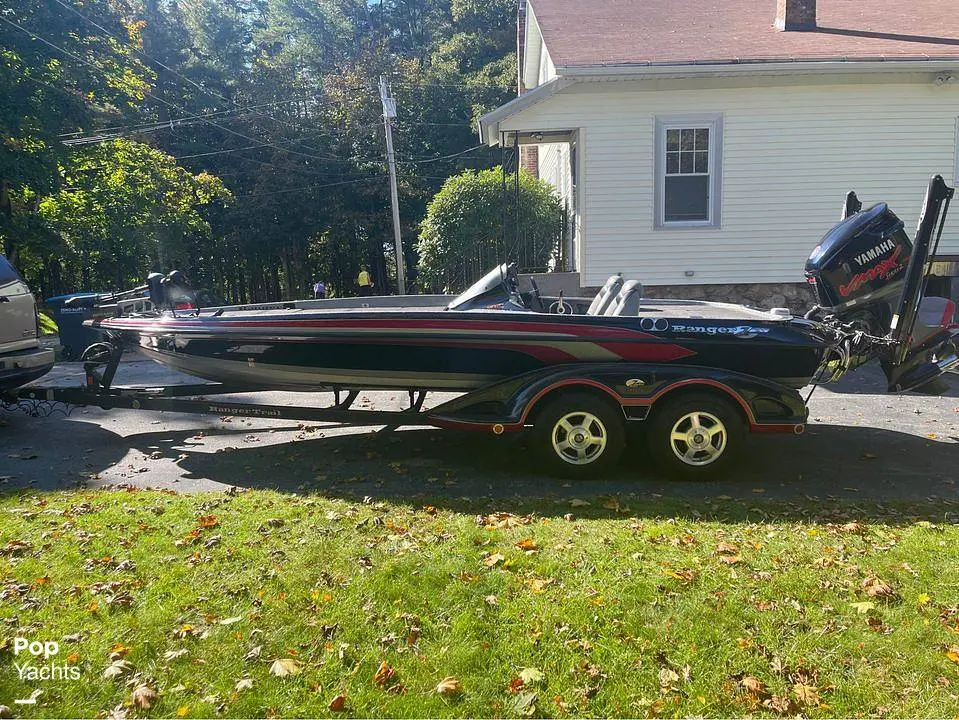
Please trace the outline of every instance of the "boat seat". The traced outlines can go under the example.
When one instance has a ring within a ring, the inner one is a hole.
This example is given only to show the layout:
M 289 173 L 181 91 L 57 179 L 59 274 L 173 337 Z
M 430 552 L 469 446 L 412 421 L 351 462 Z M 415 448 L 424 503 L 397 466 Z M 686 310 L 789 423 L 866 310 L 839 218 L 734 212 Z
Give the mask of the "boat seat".
M 641 301 L 644 289 L 642 283 L 637 280 L 630 280 L 623 285 L 620 291 L 609 305 L 604 313 L 607 316 L 625 316 L 638 315 Z
M 587 315 L 603 315 L 615 297 L 623 287 L 624 281 L 621 273 L 610 277 L 595 296 L 586 312 Z

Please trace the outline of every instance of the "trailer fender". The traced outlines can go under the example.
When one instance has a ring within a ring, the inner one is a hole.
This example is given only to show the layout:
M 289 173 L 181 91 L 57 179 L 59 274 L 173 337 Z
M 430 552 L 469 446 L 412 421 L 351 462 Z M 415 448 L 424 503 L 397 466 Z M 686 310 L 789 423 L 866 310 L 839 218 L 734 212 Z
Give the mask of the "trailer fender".
M 619 363 L 606 365 L 571 365 L 549 368 L 508 379 L 466 394 L 430 411 L 429 420 L 437 426 L 490 431 L 496 434 L 520 431 L 530 425 L 538 406 L 546 399 L 571 390 L 590 392 L 619 405 L 628 420 L 641 421 L 648 416 L 657 401 L 668 395 L 693 389 L 706 390 L 727 396 L 740 407 L 751 430 L 755 432 L 802 432 L 808 412 L 797 390 L 763 379 L 709 367 Z

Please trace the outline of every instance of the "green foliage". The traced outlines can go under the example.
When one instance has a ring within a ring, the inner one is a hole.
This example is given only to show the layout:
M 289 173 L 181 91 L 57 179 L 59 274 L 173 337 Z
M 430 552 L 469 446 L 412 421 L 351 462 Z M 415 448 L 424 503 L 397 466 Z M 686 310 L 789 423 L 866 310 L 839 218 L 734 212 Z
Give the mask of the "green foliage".
M 146 145 L 128 140 L 114 140 L 72 153 L 62 170 L 64 188 L 39 202 L 39 214 L 62 243 L 61 256 L 69 259 L 66 272 L 73 271 L 74 285 L 85 288 L 105 285 L 119 288 L 139 282 L 150 270 L 191 265 L 210 233 L 210 227 L 202 212 L 209 204 L 227 202 L 230 196 L 220 179 L 205 173 L 193 175 L 177 165 L 173 158 Z
M 60 185 L 59 164 L 69 153 L 59 140 L 60 134 L 90 128 L 96 117 L 118 119 L 144 98 L 153 74 L 132 53 L 138 41 L 138 26 L 124 19 L 111 2 L 92 0 L 83 4 L 83 13 L 114 35 L 107 35 L 50 0 L 25 0 L 2 10 L 0 28 L 0 135 L 0 239 L 4 251 L 15 263 L 22 249 L 41 246 L 50 239 L 35 218 L 38 199 Z
M 513 177 L 508 175 L 505 190 L 502 167 L 477 172 L 469 170 L 448 179 L 430 203 L 422 223 L 417 249 L 419 256 L 419 278 L 422 285 L 430 289 L 459 290 L 475 280 L 492 265 L 506 259 L 520 262 L 522 269 L 541 269 L 546 267 L 561 235 L 562 205 L 549 184 L 521 170 L 518 200 L 512 186 Z
M 412 242 L 429 201 L 446 178 L 465 169 L 490 167 L 499 152 L 475 147 L 475 116 L 508 101 L 515 91 L 515 30 L 513 1 L 440 0 L 194 0 L 188 3 L 153 0 L 64 0 L 76 13 L 52 0 L 24 0 L 0 20 L 0 173 L 0 236 L 8 252 L 40 294 L 107 289 L 136 280 L 143 267 L 180 265 L 198 285 L 210 287 L 229 302 L 304 297 L 318 277 L 340 296 L 355 291 L 354 277 L 361 263 L 369 266 L 378 287 L 388 291 L 393 283 L 392 232 L 378 77 L 385 74 L 400 107 L 394 130 L 407 265 L 417 263 Z M 109 171 L 95 170 L 96 144 L 70 149 L 60 142 L 65 132 L 85 137 L 131 137 L 162 152 L 193 178 L 217 176 L 237 200 L 233 203 L 177 200 L 168 209 L 151 206 L 168 199 L 153 185 L 180 181 L 166 161 L 147 155 L 108 159 Z M 127 161 L 146 163 L 141 176 L 128 188 L 123 179 L 136 174 Z
M 38 318 L 40 330 L 42 335 L 55 335 L 59 333 L 59 328 L 56 322 L 47 314 L 43 312 L 38 312 Z

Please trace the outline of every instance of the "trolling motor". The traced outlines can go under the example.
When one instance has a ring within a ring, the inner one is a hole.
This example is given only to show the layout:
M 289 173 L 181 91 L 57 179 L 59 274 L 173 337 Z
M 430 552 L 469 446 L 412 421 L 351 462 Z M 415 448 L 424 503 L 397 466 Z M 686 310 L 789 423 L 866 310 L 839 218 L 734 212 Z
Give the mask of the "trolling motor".
M 902 221 L 883 202 L 864 210 L 854 191 L 846 195 L 842 221 L 823 237 L 808 259 L 805 270 L 807 281 L 815 287 L 819 303 L 807 316 L 846 334 L 847 370 L 877 357 L 887 377 L 889 392 L 900 392 L 921 388 L 945 372 L 959 368 L 959 327 L 956 323 L 955 304 L 946 298 L 925 297 L 926 285 L 941 237 L 954 188 L 947 186 L 939 174 L 929 182 L 914 242 L 910 242 Z
M 196 310 L 200 308 L 195 294 L 184 272 L 177 270 L 173 270 L 165 276 L 160 273 L 153 272 L 148 275 L 146 288 L 151 301 L 156 308 L 174 311 L 179 310 Z

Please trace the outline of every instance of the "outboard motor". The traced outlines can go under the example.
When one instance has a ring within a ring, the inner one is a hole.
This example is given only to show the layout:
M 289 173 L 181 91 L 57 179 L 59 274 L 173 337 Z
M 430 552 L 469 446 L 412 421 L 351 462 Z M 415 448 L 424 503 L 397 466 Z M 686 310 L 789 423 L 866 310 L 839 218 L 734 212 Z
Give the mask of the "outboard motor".
M 939 241 L 953 190 L 937 175 L 930 181 L 914 243 L 909 240 L 901 220 L 883 202 L 864 210 L 853 192 L 847 195 L 842 221 L 825 235 L 807 260 L 805 271 L 808 282 L 815 287 L 819 305 L 806 316 L 836 325 L 848 332 L 858 333 L 860 340 L 851 363 L 853 367 L 875 357 L 879 358 L 889 382 L 889 390 L 899 392 L 919 387 L 958 365 L 952 303 L 939 298 L 924 298 L 926 281 Z

